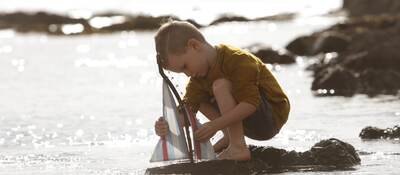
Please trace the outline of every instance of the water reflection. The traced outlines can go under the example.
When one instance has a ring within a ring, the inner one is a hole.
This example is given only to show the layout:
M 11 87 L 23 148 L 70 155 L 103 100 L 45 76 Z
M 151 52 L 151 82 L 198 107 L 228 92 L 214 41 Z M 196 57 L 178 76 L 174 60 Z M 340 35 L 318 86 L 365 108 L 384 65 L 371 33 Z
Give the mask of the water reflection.
M 14 38 L 15 36 L 15 31 L 11 29 L 6 29 L 8 30 L 0 30 L 0 38 L 5 39 L 10 38 Z
M 85 67 L 83 66 L 94 68 L 113 67 L 120 68 L 124 68 L 133 67 L 144 66 L 148 64 L 144 61 L 136 58 L 123 58 L 117 59 L 113 54 L 109 54 L 107 59 L 100 59 L 84 58 L 76 59 L 74 63 L 75 67 Z
M 76 47 L 76 51 L 79 53 L 87 53 L 91 50 L 90 45 L 85 44 L 81 44 L 77 46 Z
M 84 26 L 81 24 L 66 24 L 61 26 L 61 30 L 64 34 L 68 35 L 72 34 L 76 34 L 80 33 L 84 31 Z
M 113 16 L 111 17 L 95 17 L 89 20 L 89 24 L 93 27 L 99 29 L 105 27 L 107 27 L 113 25 L 122 23 L 126 21 L 126 18 L 123 16 Z
M 79 18 L 87 19 L 91 18 L 93 16 L 93 12 L 88 10 L 72 10 L 68 11 L 68 16 L 72 17 L 70 18 L 81 19 Z
M 13 51 L 13 47 L 10 45 L 6 45 L 1 47 L 0 45 L 0 54 L 3 53 L 8 54 L 6 53 L 11 53 Z

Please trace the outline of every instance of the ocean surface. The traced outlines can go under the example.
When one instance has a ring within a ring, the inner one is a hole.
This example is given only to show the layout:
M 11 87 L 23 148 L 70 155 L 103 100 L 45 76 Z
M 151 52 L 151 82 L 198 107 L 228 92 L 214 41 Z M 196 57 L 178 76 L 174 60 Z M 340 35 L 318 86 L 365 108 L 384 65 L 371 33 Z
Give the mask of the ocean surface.
M 97 35 L 65 37 L 49 36 L 37 33 L 22 34 L 9 30 L 0 30 L 0 174 L 143 174 L 146 168 L 161 165 L 148 163 L 158 138 L 153 131 L 154 122 L 161 114 L 161 78 L 158 74 L 155 59 L 153 36 L 155 31 L 137 32 L 123 32 Z M 400 123 L 400 96 L 381 96 L 370 98 L 364 95 L 357 95 L 353 97 L 317 97 L 310 90 L 312 80 L 311 73 L 305 70 L 306 66 L 312 62 L 314 58 L 298 57 L 295 65 L 268 65 L 290 98 L 292 108 L 288 122 L 277 136 L 268 141 L 246 140 L 251 144 L 279 147 L 288 150 L 304 151 L 320 140 L 334 137 L 352 144 L 360 154 L 362 162 L 351 171 L 283 173 L 287 174 L 397 174 L 400 166 L 400 140 L 388 140 L 363 141 L 357 136 L 363 127 L 370 125 L 385 128 Z M 202 1 L 185 1 L 171 0 L 168 5 L 162 0 L 130 1 L 126 0 L 106 1 L 81 1 L 73 3 L 65 0 L 54 1 L 50 0 L 22 1 L 0 0 L 0 12 L 25 11 L 36 11 L 41 10 L 78 16 L 89 16 L 93 13 L 107 11 L 121 11 L 129 13 L 143 13 L 155 15 L 174 14 L 184 18 L 192 18 L 202 23 L 207 24 L 221 14 L 230 13 L 252 17 L 264 16 L 284 12 L 297 12 L 301 14 L 294 21 L 278 22 L 271 22 L 225 23 L 201 29 L 211 44 L 228 43 L 242 48 L 255 43 L 262 43 L 279 49 L 298 36 L 322 29 L 344 19 L 344 17 L 321 15 L 342 6 L 339 0 L 306 0 L 254 1 L 223 0 L 216 2 L 210 0 Z M 183 75 L 170 74 L 182 93 L 187 79 Z M 206 121 L 203 116 L 199 115 L 200 121 Z

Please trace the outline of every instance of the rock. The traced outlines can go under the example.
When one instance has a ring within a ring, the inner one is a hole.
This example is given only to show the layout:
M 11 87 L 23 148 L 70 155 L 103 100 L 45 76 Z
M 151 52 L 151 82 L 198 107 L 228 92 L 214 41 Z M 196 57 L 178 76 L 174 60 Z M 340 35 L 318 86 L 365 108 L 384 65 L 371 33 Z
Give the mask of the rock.
M 169 16 L 163 16 L 157 17 L 138 15 L 140 16 L 130 17 L 124 22 L 120 24 L 117 24 L 102 28 L 101 29 L 102 31 L 106 31 L 111 32 L 115 31 L 134 30 L 154 30 L 159 28 L 163 22 L 170 18 L 175 20 L 179 19 L 177 17 Z
M 302 36 L 297 38 L 288 44 L 286 47 L 287 50 L 296 55 L 305 56 L 309 56 L 314 55 L 313 51 L 313 47 L 315 40 L 316 42 L 316 37 L 314 36 Z
M 398 125 L 396 125 L 392 128 L 380 129 L 380 128 L 368 126 L 363 129 L 362 130 L 359 135 L 362 139 L 399 139 L 400 137 L 400 126 Z
M 44 32 L 50 34 L 63 34 L 61 30 L 62 25 L 75 24 L 81 25 L 84 29 L 80 33 L 87 33 L 91 31 L 90 26 L 85 19 L 76 19 L 65 16 L 51 14 L 44 12 L 31 13 L 15 12 L 17 13 L 0 14 L 0 24 L 3 26 L 0 28 L 11 28 L 19 32 L 25 33 L 28 32 Z M 50 26 L 51 26 L 57 27 L 52 31 Z
M 262 169 L 257 169 L 265 166 L 261 162 L 251 161 L 241 162 L 237 161 L 225 160 L 213 160 L 211 161 L 207 161 L 195 163 L 182 163 L 174 164 L 162 167 L 150 168 L 146 170 L 146 174 L 150 175 L 161 174 L 180 174 L 203 175 L 205 174 L 210 175 L 217 175 L 224 174 L 228 175 L 235 174 L 250 174 L 254 169 L 258 171 L 262 171 Z
M 353 166 L 359 164 L 361 160 L 360 159 L 353 146 L 337 139 L 331 138 L 331 139 L 320 141 L 321 142 L 315 144 L 311 149 L 311 156 L 317 164 L 326 165 L 333 165 L 339 167 L 344 167 Z
M 400 88 L 400 72 L 398 71 L 390 70 L 368 69 L 367 69 L 360 74 L 360 78 L 359 78 L 362 83 L 362 87 L 361 87 L 363 92 L 371 96 L 377 95 L 379 94 L 396 95 L 398 92 Z
M 396 0 L 380 0 L 376 1 L 372 0 L 343 0 L 343 9 L 347 10 L 350 16 L 374 15 L 385 14 L 398 14 L 400 11 L 400 1 Z
M 166 166 L 151 168 L 147 169 L 146 174 L 230 174 L 256 174 L 275 173 L 293 171 L 307 171 L 336 170 L 349 168 L 360 163 L 360 159 L 353 146 L 332 137 L 331 139 L 323 140 L 317 143 L 309 150 L 304 152 L 288 151 L 271 147 L 253 146 L 249 146 L 249 150 L 251 151 L 251 161 L 245 161 L 215 160 L 195 163 L 180 163 Z
M 284 150 L 270 147 L 262 148 L 264 147 L 250 147 L 252 155 L 252 159 L 259 159 L 273 167 L 295 166 L 298 165 L 322 165 L 340 167 L 342 168 L 356 165 L 360 163 L 360 159 L 353 146 L 349 144 L 334 138 L 330 138 L 332 139 L 323 140 L 315 144 L 309 151 L 301 152 L 292 151 L 288 152 Z
M 283 13 L 279 14 L 270 16 L 260 17 L 254 19 L 254 21 L 287 21 L 292 20 L 298 15 L 295 13 Z
M 358 88 L 358 80 L 355 76 L 351 71 L 347 70 L 340 66 L 336 66 L 334 67 L 329 67 L 324 69 L 320 71 L 315 75 L 315 79 L 313 80 L 311 89 L 318 92 L 317 96 L 318 95 L 334 95 L 351 96 L 355 94 L 357 92 Z
M 102 13 L 93 15 L 91 18 L 87 19 L 82 18 L 78 19 L 72 18 L 68 16 L 57 15 L 44 12 L 32 13 L 15 12 L 17 13 L 0 14 L 0 28 L 2 29 L 11 28 L 21 33 L 32 32 L 42 32 L 53 35 L 68 35 L 72 34 L 76 35 L 81 34 L 106 33 L 118 31 L 141 30 L 154 30 L 159 28 L 161 24 L 169 19 L 180 20 L 176 17 L 172 16 L 159 16 L 157 17 L 141 15 L 133 15 L 111 12 Z M 89 21 L 97 17 L 110 18 L 119 16 L 125 19 L 125 21 L 100 28 L 96 28 L 90 25 Z M 64 31 L 63 28 L 67 25 L 77 25 L 82 29 L 76 32 L 70 33 Z M 189 19 L 188 22 L 199 28 L 204 27 L 193 20 Z
M 234 22 L 232 21 L 239 22 L 246 22 L 251 21 L 251 20 L 247 18 L 242 16 L 237 16 L 228 14 L 224 14 L 226 15 L 223 15 L 218 18 L 210 23 L 209 26 L 215 25 L 220 23 L 229 22 Z
M 313 65 L 306 67 L 313 72 L 314 79 L 311 90 L 320 90 L 319 94 L 330 95 L 337 95 L 350 96 L 358 93 L 373 96 L 381 94 L 389 94 L 394 95 L 399 94 L 400 88 L 399 84 L 400 68 L 400 53 L 397 48 L 400 48 L 400 15 L 395 15 L 391 16 L 385 15 L 380 16 L 367 16 L 359 18 L 353 18 L 307 36 L 300 37 L 291 42 L 286 48 L 291 52 L 298 55 L 314 56 L 317 61 Z M 335 93 L 328 93 L 326 93 L 331 91 Z
M 275 50 L 270 47 L 262 45 L 256 44 L 248 47 L 247 48 L 250 52 L 259 58 L 265 63 L 272 64 L 291 64 L 296 62 L 295 58 L 292 54 L 288 53 L 283 53 L 285 52 Z
M 287 21 L 291 20 L 295 18 L 297 14 L 295 13 L 283 13 L 275 15 L 260 17 L 252 19 L 247 18 L 242 16 L 238 16 L 230 14 L 225 14 L 221 16 L 215 20 L 210 23 L 209 26 L 210 26 L 226 22 L 240 22 L 259 21 Z
M 157 17 L 138 15 L 140 16 L 137 16 L 129 17 L 128 20 L 122 23 L 113 25 L 106 27 L 101 28 L 100 30 L 103 31 L 112 32 L 119 31 L 140 30 L 154 30 L 158 29 L 161 25 L 169 19 L 177 20 L 181 20 L 177 17 L 171 16 L 161 16 Z M 204 27 L 193 20 L 187 20 L 187 22 L 188 22 L 199 28 Z
M 313 54 L 324 53 L 336 52 L 339 53 L 345 50 L 348 46 L 350 42 L 350 38 L 344 35 L 344 34 L 332 32 L 327 32 L 319 35 L 314 44 L 312 52 Z

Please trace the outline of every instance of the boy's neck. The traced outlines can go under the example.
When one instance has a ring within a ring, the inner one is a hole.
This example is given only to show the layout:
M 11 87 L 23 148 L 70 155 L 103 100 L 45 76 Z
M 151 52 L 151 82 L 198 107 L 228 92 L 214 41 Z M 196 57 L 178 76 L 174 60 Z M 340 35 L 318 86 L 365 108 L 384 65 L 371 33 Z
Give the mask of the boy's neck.
M 209 68 L 211 68 L 216 64 L 217 58 L 217 52 L 216 48 L 212 46 L 209 44 L 208 43 L 206 48 L 207 48 L 208 55 L 207 60 Z

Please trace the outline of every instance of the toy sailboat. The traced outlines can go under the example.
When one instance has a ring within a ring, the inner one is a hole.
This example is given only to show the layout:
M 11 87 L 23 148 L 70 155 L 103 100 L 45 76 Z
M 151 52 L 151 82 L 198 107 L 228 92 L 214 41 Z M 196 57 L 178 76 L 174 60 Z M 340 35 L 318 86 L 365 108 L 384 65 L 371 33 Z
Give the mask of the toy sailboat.
M 185 134 L 189 134 L 183 132 L 183 128 L 181 124 L 178 119 L 178 112 L 176 104 L 166 80 L 164 80 L 162 88 L 163 102 L 163 114 L 164 118 L 167 122 L 169 127 L 169 133 L 165 136 L 160 139 L 155 149 L 151 158 L 150 162 L 154 162 L 176 160 L 183 160 L 188 159 L 193 160 L 191 149 L 192 142 L 193 143 L 194 149 L 194 156 L 196 160 L 208 160 L 215 159 L 216 156 L 210 141 L 200 143 L 196 141 L 190 141 L 191 143 L 185 139 Z M 201 125 L 191 112 L 184 106 L 184 111 L 189 119 L 190 124 L 194 133 Z

